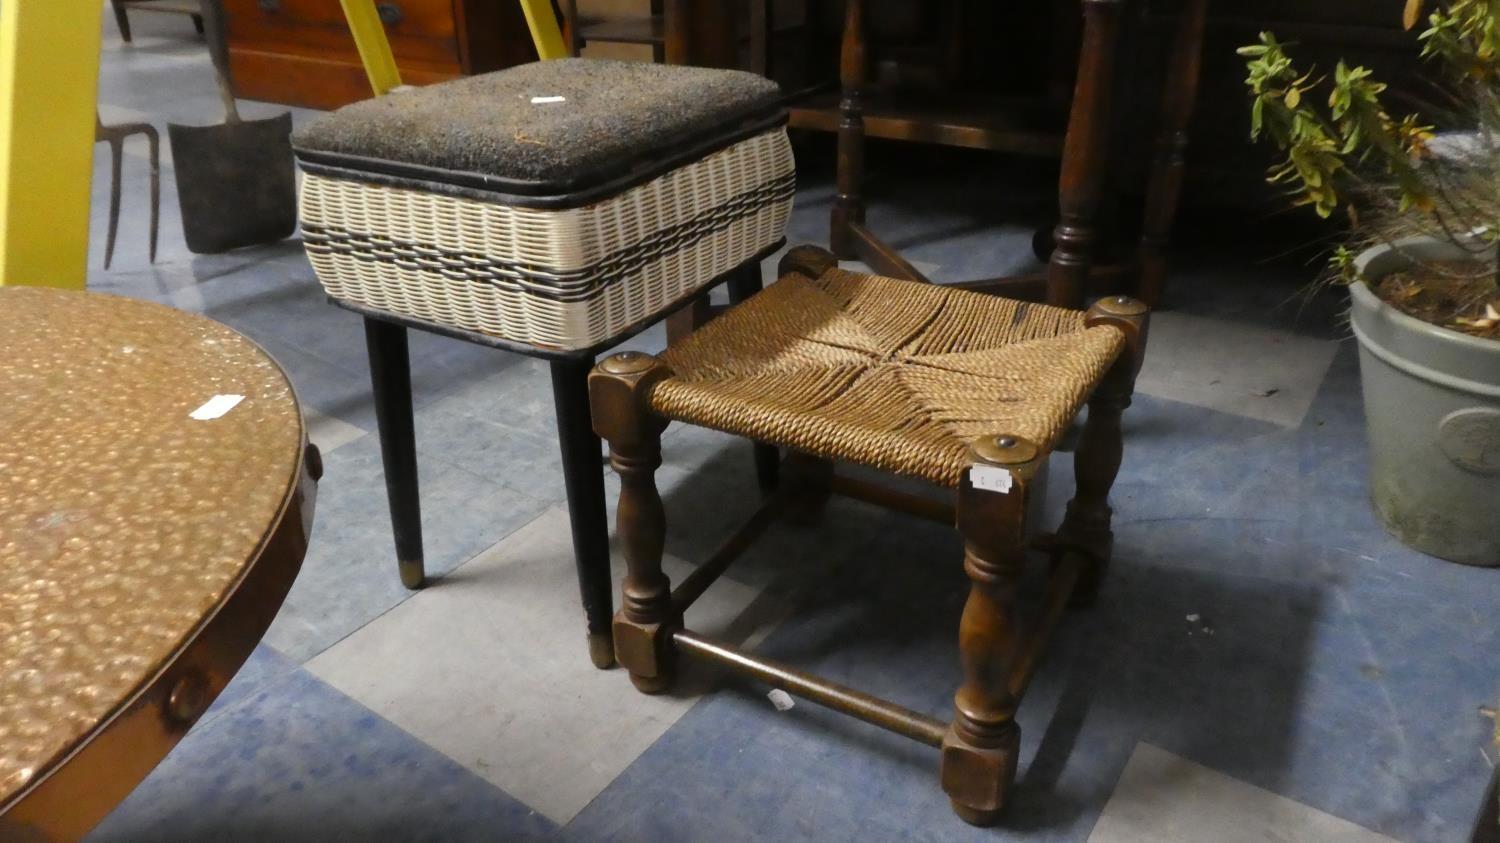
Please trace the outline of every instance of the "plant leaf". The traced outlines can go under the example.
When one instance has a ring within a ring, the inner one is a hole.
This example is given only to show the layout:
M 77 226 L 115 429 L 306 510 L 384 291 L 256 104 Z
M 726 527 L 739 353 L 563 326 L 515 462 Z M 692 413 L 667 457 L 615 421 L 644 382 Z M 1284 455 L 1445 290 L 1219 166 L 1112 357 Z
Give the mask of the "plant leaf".
M 1403 25 L 1406 30 L 1412 30 L 1418 23 L 1425 4 L 1425 0 L 1407 0 L 1403 17 Z

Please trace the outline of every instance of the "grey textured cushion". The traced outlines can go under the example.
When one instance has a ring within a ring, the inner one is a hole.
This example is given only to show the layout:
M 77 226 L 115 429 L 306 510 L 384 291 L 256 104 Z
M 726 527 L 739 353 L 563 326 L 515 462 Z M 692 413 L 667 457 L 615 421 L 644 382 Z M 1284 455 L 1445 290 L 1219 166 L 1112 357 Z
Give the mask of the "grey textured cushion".
M 542 185 L 578 185 L 631 170 L 643 159 L 681 148 L 684 142 L 726 131 L 754 116 L 775 113 L 781 92 L 775 83 L 756 75 L 737 71 L 584 59 L 565 59 L 531 64 L 419 88 L 408 89 L 346 106 L 294 133 L 294 144 L 300 153 L 366 158 Z M 564 97 L 560 102 L 533 102 L 534 98 Z

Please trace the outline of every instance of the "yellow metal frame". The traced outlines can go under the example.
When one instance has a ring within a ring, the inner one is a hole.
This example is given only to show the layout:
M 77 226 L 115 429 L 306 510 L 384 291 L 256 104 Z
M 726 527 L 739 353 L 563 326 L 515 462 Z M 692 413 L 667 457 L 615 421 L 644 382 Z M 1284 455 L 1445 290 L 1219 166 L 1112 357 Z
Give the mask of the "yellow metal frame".
M 374 0 L 340 0 L 349 27 L 374 94 L 378 97 L 403 84 L 383 25 L 379 18 Z M 518 0 L 528 24 L 538 55 L 543 61 L 567 57 L 568 53 L 550 0 Z M 7 4 L 13 0 L 2 0 Z
M 83 289 L 86 281 L 102 8 L 100 0 L 0 0 L 0 285 L 28 284 Z
M 376 96 L 381 96 L 402 84 L 400 74 L 374 0 L 340 0 L 343 10 L 369 81 Z
M 542 60 L 551 60 L 564 58 L 569 55 L 550 0 L 519 0 L 530 30 L 538 56 Z

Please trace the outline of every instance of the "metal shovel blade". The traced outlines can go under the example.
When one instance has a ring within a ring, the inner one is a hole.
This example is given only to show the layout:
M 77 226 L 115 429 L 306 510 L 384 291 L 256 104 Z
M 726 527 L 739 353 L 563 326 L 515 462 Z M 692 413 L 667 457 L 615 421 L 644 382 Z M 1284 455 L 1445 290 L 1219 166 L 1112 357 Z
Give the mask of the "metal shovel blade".
M 217 253 L 235 248 L 278 241 L 292 235 L 296 226 L 295 164 L 290 143 L 291 114 L 283 114 L 274 118 L 203 126 L 168 125 L 177 186 L 187 247 L 193 253 Z

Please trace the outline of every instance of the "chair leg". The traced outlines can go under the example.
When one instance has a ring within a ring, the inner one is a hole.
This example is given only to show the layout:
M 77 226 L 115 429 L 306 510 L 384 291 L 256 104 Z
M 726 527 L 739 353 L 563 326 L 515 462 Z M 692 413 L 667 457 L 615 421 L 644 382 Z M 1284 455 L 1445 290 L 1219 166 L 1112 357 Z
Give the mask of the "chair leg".
M 780 481 L 785 491 L 785 519 L 794 525 L 807 526 L 817 523 L 821 518 L 831 495 L 831 484 L 834 472 L 834 463 L 797 451 L 790 451 L 781 466 Z
M 864 0 L 846 0 L 846 11 L 841 45 L 840 78 L 842 90 L 837 145 L 837 195 L 831 218 L 830 249 L 841 259 L 853 259 L 857 256 L 850 224 L 863 224 L 865 220 L 865 205 L 862 193 L 864 174 L 865 130 L 863 115 L 863 99 L 867 72 Z
M 1017 437 L 1003 436 L 977 441 L 970 451 L 976 468 L 963 481 L 958 492 L 957 521 L 965 542 L 964 566 L 972 585 L 963 611 L 959 633 L 959 647 L 964 679 L 955 697 L 955 716 L 941 746 L 940 781 L 956 813 L 967 822 L 981 826 L 994 824 L 1005 806 L 1015 778 L 1020 734 L 1013 717 L 1018 703 L 1009 681 L 1022 648 L 1016 594 L 1025 563 L 1025 521 L 1027 488 L 1041 459 L 1035 444 Z M 1002 492 L 993 484 L 975 485 L 981 469 L 1009 487 Z
M 407 334 L 403 326 L 367 317 L 364 323 L 386 487 L 401 580 L 408 589 L 419 589 L 424 583 L 424 562 L 418 477 Z
M 1156 153 L 1147 190 L 1136 293 L 1147 306 L 1157 307 L 1164 292 L 1166 273 L 1166 252 L 1180 196 L 1186 163 L 1185 154 L 1188 143 L 1188 129 L 1197 99 L 1207 12 L 1207 0 L 1192 0 L 1180 14 L 1162 105 Z
M 1121 418 L 1132 399 L 1135 379 L 1144 350 L 1149 314 L 1143 303 L 1124 297 L 1109 297 L 1096 303 L 1085 318 L 1088 325 L 1114 324 L 1127 334 L 1127 348 L 1089 399 L 1087 419 L 1074 458 L 1076 493 L 1069 503 L 1053 549 L 1054 560 L 1067 553 L 1082 553 L 1088 560 L 1072 595 L 1071 606 L 1087 608 L 1095 603 L 1112 554 L 1111 508 L 1107 499 L 1120 467 L 1123 453 Z
M 593 430 L 589 410 L 588 378 L 592 360 L 554 360 L 551 364 L 551 374 L 577 577 L 586 618 L 590 657 L 597 668 L 606 669 L 615 664 L 611 629 L 612 603 L 608 530 L 603 473 L 599 460 L 600 440 Z
M 1077 308 L 1083 304 L 1097 238 L 1097 220 L 1107 169 L 1107 150 L 1109 138 L 1109 112 L 1112 106 L 1115 59 L 1121 28 L 1122 0 L 1084 0 L 1085 22 L 1077 79 L 1064 147 L 1059 191 L 1060 219 L 1054 235 L 1055 244 L 1048 270 L 1047 303 L 1057 306 Z
M 109 147 L 111 160 L 111 176 L 108 212 L 109 216 L 104 259 L 104 268 L 109 269 L 111 265 L 117 237 L 121 200 L 122 184 L 123 149 L 124 137 L 115 132 L 106 138 Z
M 190 16 L 196 32 L 199 35 L 203 35 L 205 32 L 203 19 L 201 15 L 195 15 Z
M 127 11 L 123 0 L 111 0 L 111 6 L 123 42 L 128 44 L 132 42 L 132 35 Z
M 675 677 L 675 663 L 670 634 L 682 624 L 672 607 L 670 582 L 662 569 L 665 529 L 665 511 L 653 477 L 661 462 L 660 437 L 666 422 L 649 411 L 648 399 L 651 388 L 670 373 L 654 356 L 628 351 L 607 358 L 589 375 L 589 390 L 595 430 L 610 444 L 610 463 L 622 480 L 616 528 L 627 564 L 620 608 L 613 621 L 616 660 L 628 670 L 632 683 L 643 693 L 658 694 L 669 690 Z

